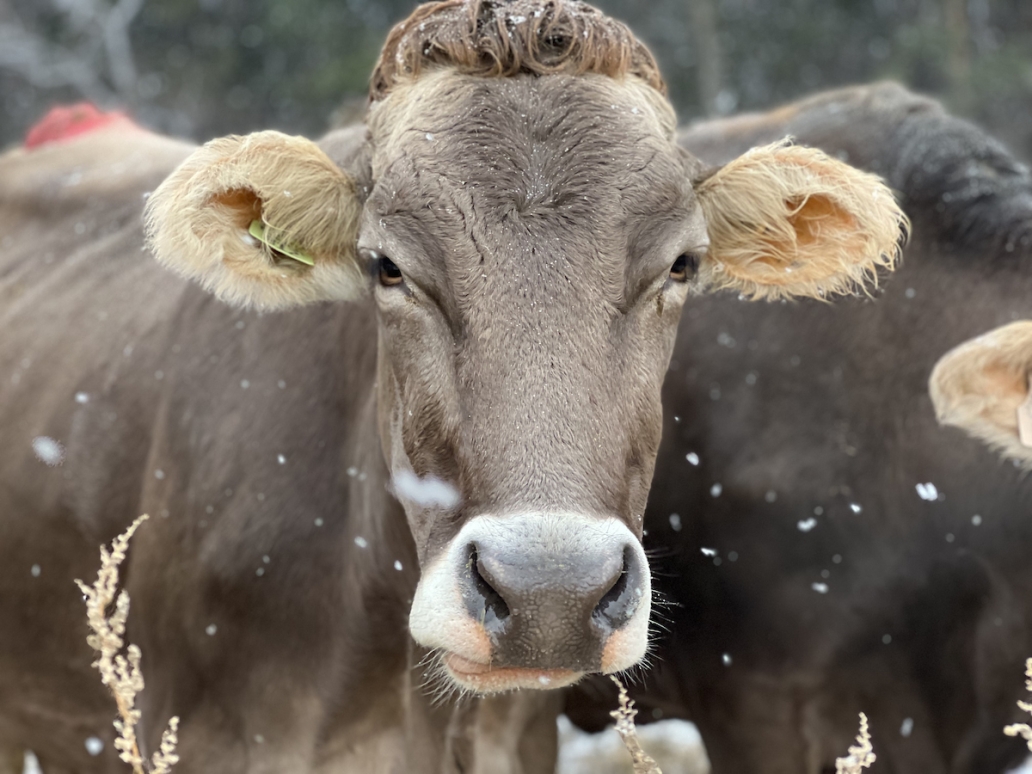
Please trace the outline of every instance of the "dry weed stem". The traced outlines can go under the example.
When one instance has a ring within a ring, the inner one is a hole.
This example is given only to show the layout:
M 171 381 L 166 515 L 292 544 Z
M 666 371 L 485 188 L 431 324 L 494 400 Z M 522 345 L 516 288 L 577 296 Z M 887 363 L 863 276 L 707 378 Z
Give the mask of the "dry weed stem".
M 876 759 L 872 746 L 868 726 L 868 719 L 864 713 L 859 713 L 860 723 L 859 733 L 856 738 L 857 744 L 848 748 L 849 756 L 836 759 L 836 774 L 860 774 L 862 770 L 871 766 Z
M 1025 741 L 1030 751 L 1032 751 L 1032 728 L 1026 723 L 1018 723 L 1009 725 L 1004 728 L 1004 734 L 1012 737 L 1021 736 Z M 1032 692 L 1032 658 L 1026 660 L 1026 690 Z M 1017 703 L 1020 709 L 1032 715 L 1032 703 L 1019 700 Z
M 92 587 L 79 580 L 75 581 L 83 594 L 87 609 L 87 621 L 92 632 L 86 641 L 100 655 L 93 665 L 100 673 L 102 683 L 108 686 L 116 702 L 119 716 L 113 723 L 118 735 L 114 743 L 121 759 L 132 766 L 135 774 L 167 774 L 179 758 L 175 753 L 178 718 L 172 717 L 162 737 L 160 748 L 154 755 L 150 767 L 146 766 L 140 754 L 135 730 L 141 716 L 134 699 L 144 686 L 140 665 L 141 653 L 137 646 L 129 644 L 123 653 L 125 627 L 130 603 L 128 594 L 124 589 L 116 594 L 119 579 L 118 568 L 125 557 L 129 542 L 138 527 L 148 516 L 143 514 L 113 541 L 110 552 L 105 546 L 100 546 L 101 564 L 97 579 Z M 113 604 L 113 611 L 107 615 Z
M 610 676 L 619 689 L 619 708 L 610 713 L 616 722 L 615 728 L 631 756 L 634 774 L 662 774 L 660 767 L 642 748 L 635 729 L 634 718 L 637 714 L 622 682 L 615 676 Z

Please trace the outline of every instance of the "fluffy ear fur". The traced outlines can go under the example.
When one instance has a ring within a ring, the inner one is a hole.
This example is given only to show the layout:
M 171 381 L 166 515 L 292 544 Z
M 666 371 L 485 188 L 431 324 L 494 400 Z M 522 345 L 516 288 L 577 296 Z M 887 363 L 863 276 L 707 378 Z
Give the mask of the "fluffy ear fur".
M 861 289 L 866 281 L 877 282 L 877 267 L 893 268 L 910 225 L 882 180 L 835 160 L 818 150 L 781 143 L 749 150 L 695 186 L 706 219 L 711 242 L 708 258 L 700 269 L 713 288 L 731 288 L 753 299 L 778 299 L 797 296 L 820 298 Z
M 1032 439 L 1028 438 L 1032 419 L 1032 407 L 1029 403 L 1029 381 L 1032 374 L 1032 321 L 1020 321 L 996 329 L 984 335 L 961 344 L 942 357 L 933 369 L 929 383 L 930 393 L 939 423 L 956 426 L 1000 452 L 1003 456 L 1020 461 L 1032 468 Z M 1026 432 L 1024 442 L 1019 427 L 1019 412 L 1025 412 Z
M 365 284 L 354 254 L 361 205 L 353 183 L 312 141 L 266 130 L 242 137 L 232 136 L 214 140 L 197 150 L 160 185 L 147 202 L 145 220 L 149 245 L 160 263 L 199 283 L 226 302 L 242 306 L 281 309 L 322 300 L 343 300 L 358 296 Z M 294 260 L 248 234 L 249 225 L 261 219 L 273 241 L 309 256 L 315 265 L 309 266 Z

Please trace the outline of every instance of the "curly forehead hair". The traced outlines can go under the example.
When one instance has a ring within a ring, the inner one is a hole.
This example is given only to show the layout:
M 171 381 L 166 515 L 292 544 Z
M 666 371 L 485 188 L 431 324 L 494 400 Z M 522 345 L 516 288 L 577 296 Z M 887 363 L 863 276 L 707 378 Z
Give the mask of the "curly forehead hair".
M 462 73 L 487 77 L 505 77 L 523 73 L 539 75 L 599 73 L 616 79 L 633 74 L 664 95 L 667 89 L 652 54 L 624 24 L 577 0 L 446 0 L 420 5 L 409 17 L 395 26 L 388 36 L 370 82 L 370 102 L 382 100 L 399 81 L 417 78 L 423 70 L 445 65 Z

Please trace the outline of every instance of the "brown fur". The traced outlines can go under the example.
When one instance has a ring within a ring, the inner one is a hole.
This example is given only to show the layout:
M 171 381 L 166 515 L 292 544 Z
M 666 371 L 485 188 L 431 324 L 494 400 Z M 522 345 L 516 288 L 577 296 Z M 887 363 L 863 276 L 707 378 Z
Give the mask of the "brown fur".
M 939 423 L 958 427 L 996 450 L 1003 456 L 1020 462 L 1032 469 L 1032 449 L 1022 444 L 1018 436 L 1017 409 L 1028 397 L 1030 376 L 1032 372 L 1032 320 L 1012 323 L 961 344 L 942 357 L 936 364 L 929 381 L 929 389 Z
M 160 262 L 200 284 L 229 304 L 277 309 L 325 300 L 347 300 L 358 296 L 365 284 L 353 251 L 361 205 L 352 182 L 312 141 L 266 130 L 243 137 L 234 136 L 213 140 L 192 154 L 150 197 L 145 214 L 150 247 Z M 308 266 L 276 254 L 246 232 L 253 219 L 261 219 L 279 239 L 312 254 L 316 265 Z
M 468 20 L 488 18 L 496 6 L 474 3 L 469 18 L 456 3 L 443 8 L 437 39 L 452 42 L 376 80 L 368 137 L 362 130 L 326 143 L 328 156 L 307 141 L 273 133 L 215 140 L 173 171 L 183 157 L 180 145 L 147 174 L 68 196 L 63 169 L 50 167 L 31 184 L 0 173 L 0 408 L 6 440 L 0 469 L 0 746 L 26 744 L 49 755 L 55 766 L 96 772 L 117 764 L 109 749 L 91 761 L 81 747 L 97 717 L 107 726 L 104 692 L 90 668 L 70 574 L 87 575 L 96 545 L 141 512 L 151 512 L 150 528 L 136 537 L 125 576 L 133 600 L 132 636 L 145 653 L 144 738 L 153 745 L 169 714 L 181 716 L 183 772 L 357 770 L 368 765 L 406 772 L 476 771 L 466 758 L 452 754 L 470 727 L 467 709 L 491 705 L 445 699 L 432 707 L 418 666 L 431 647 L 470 660 L 468 629 L 488 633 L 459 535 L 471 523 L 479 556 L 513 568 L 493 589 L 535 612 L 490 633 L 491 650 L 478 664 L 508 679 L 630 665 L 646 647 L 645 624 L 613 659 L 613 632 L 630 630 L 616 618 L 593 625 L 596 603 L 612 578 L 648 576 L 624 549 L 606 554 L 614 573 L 600 578 L 589 550 L 571 558 L 562 552 L 564 532 L 590 539 L 595 523 L 627 535 L 622 545 L 635 558 L 663 423 L 662 386 L 691 284 L 671 277 L 669 269 L 684 251 L 701 249 L 708 240 L 693 186 L 701 166 L 674 144 L 672 113 L 650 59 L 581 5 L 516 3 L 563 34 L 509 36 L 505 55 Z M 147 229 L 155 252 L 168 265 L 236 304 L 278 308 L 369 293 L 353 303 L 298 307 L 283 316 L 241 314 L 141 257 L 141 195 L 172 174 L 150 199 Z M 451 508 L 390 495 L 393 474 L 408 470 L 447 481 L 461 497 Z M 314 256 L 315 268 L 295 265 L 244 238 L 248 221 L 260 215 L 278 238 Z M 361 279 L 356 245 L 384 252 L 403 274 L 401 285 Z M 59 470 L 47 467 L 32 452 L 32 439 L 45 434 L 64 442 L 67 462 Z M 495 747 L 550 769 L 499 722 Z M 732 177 L 714 179 L 708 207 L 735 209 Z M 440 579 L 421 608 L 432 636 L 410 638 L 425 578 Z M 776 168 L 760 181 L 775 182 L 778 206 L 799 193 Z M 151 143 L 127 139 L 111 155 L 145 155 Z M 533 709 L 519 728 L 555 729 Z M 394 36 L 384 57 L 396 66 L 405 36 Z M 842 171 L 816 164 L 815 175 L 838 185 Z M 870 253 L 841 260 L 848 275 L 855 263 L 877 262 Z M 834 266 L 826 266 L 816 283 L 834 286 Z M 634 603 L 635 620 L 648 624 L 645 603 Z M 451 672 L 430 684 L 461 685 Z M 24 565 L 38 560 L 45 569 L 37 578 Z
M 516 0 L 508 3 L 495 0 L 446 0 L 422 5 L 389 33 L 371 80 L 370 99 L 375 102 L 383 99 L 399 82 L 416 78 L 425 70 L 448 66 L 463 74 L 491 77 L 507 77 L 522 73 L 538 75 L 596 73 L 619 79 L 634 74 L 665 95 L 666 87 L 653 56 L 625 25 L 576 0 Z
M 792 296 L 818 298 L 857 291 L 868 282 L 876 282 L 878 268 L 893 269 L 909 224 L 882 180 L 833 159 L 819 150 L 778 143 L 748 151 L 697 185 L 697 193 L 704 212 L 711 239 L 708 279 L 715 287 L 735 290 L 749 298 L 775 300 Z

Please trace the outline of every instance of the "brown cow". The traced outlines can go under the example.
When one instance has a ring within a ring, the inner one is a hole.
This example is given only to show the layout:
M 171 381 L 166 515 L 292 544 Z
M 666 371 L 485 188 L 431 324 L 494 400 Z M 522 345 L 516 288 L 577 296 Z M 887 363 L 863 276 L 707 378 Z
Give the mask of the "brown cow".
M 114 765 L 110 748 L 90 759 L 82 740 L 105 735 L 111 708 L 89 664 L 74 577 L 90 576 L 97 547 L 142 511 L 155 516 L 135 537 L 125 582 L 134 602 L 129 635 L 144 652 L 143 737 L 152 748 L 168 715 L 178 714 L 182 771 L 467 771 L 507 757 L 515 771 L 551 768 L 556 693 L 537 691 L 467 703 L 452 694 L 563 687 L 589 672 L 616 672 L 636 665 L 647 651 L 651 579 L 639 537 L 662 424 L 660 395 L 682 308 L 706 288 L 729 288 L 751 298 L 818 297 L 855 288 L 895 258 L 904 218 L 881 181 L 815 151 L 778 144 L 751 151 L 714 171 L 676 145 L 674 116 L 652 57 L 624 26 L 577 2 L 449 2 L 423 6 L 391 33 L 374 76 L 366 124 L 313 142 L 270 132 L 215 140 L 199 149 L 123 126 L 0 158 L 0 280 L 2 449 L 0 471 L 0 748 L 36 750 L 46 770 L 100 771 Z M 187 284 L 146 258 L 140 221 L 145 194 L 155 188 L 145 212 L 150 244 L 159 262 L 196 282 Z

